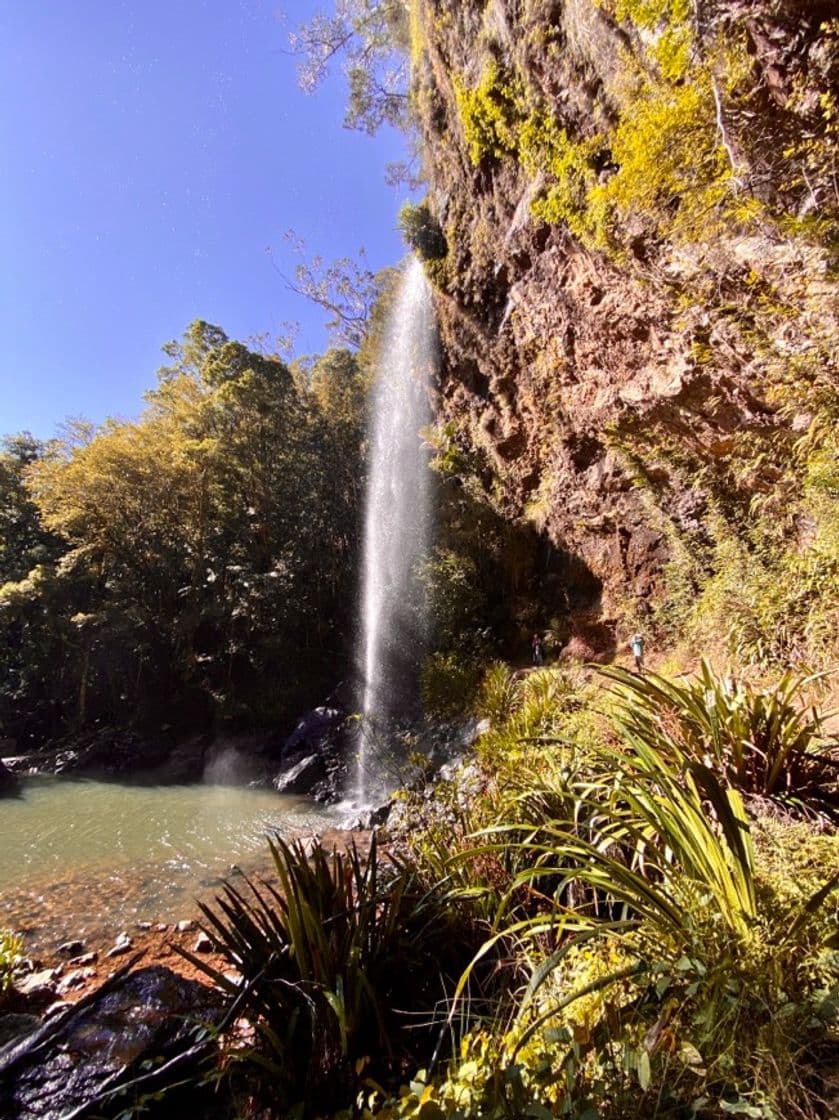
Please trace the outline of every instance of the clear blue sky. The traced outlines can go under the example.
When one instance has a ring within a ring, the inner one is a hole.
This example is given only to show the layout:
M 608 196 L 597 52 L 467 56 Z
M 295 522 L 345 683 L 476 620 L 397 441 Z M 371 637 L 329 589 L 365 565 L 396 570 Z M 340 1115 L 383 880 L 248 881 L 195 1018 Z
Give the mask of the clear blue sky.
M 310 97 L 297 89 L 294 59 L 287 54 L 287 31 L 312 14 L 318 5 L 302 0 L 1 0 L 0 16 L 0 435 L 26 429 L 45 439 L 66 416 L 135 416 L 163 358 L 159 347 L 199 317 L 218 324 L 236 339 L 279 330 L 284 320 L 300 321 L 299 353 L 324 347 L 323 313 L 286 289 L 275 267 L 292 273 L 295 259 L 282 234 L 291 227 L 306 240 L 308 250 L 330 259 L 366 248 L 371 268 L 393 263 L 403 254 L 395 217 L 405 192 L 384 185 L 384 163 L 402 157 L 402 139 L 392 133 L 372 139 L 341 127 L 346 92 L 339 77 Z

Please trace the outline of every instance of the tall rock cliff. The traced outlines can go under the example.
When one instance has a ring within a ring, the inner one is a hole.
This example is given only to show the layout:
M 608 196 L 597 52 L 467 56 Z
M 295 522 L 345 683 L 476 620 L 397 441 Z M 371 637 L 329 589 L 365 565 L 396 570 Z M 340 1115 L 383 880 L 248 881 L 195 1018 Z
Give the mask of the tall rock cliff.
M 575 607 L 599 614 L 613 631 L 645 619 L 647 625 L 700 633 L 729 626 L 731 641 L 756 661 L 826 653 L 839 601 L 839 538 L 836 421 L 839 405 L 836 257 L 839 186 L 835 142 L 839 127 L 839 25 L 835 3 L 792 0 L 415 0 L 412 16 L 413 103 L 421 130 L 429 194 L 408 223 L 436 287 L 444 357 L 439 448 L 451 472 L 468 476 L 506 516 L 530 522 L 593 577 L 581 581 Z M 797 610 L 784 638 L 778 626 Z

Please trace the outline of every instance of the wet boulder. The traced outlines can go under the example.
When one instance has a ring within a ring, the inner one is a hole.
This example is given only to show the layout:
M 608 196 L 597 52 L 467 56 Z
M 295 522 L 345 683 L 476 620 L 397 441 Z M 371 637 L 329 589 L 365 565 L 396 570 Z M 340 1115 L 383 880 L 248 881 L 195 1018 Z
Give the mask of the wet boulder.
M 311 754 L 301 759 L 286 770 L 282 771 L 274 780 L 274 788 L 280 793 L 292 795 L 305 795 L 311 793 L 314 787 L 326 777 L 326 771 L 323 757 L 318 754 Z
M 331 740 L 346 718 L 345 713 L 334 707 L 317 707 L 301 717 L 291 735 L 287 738 L 282 747 L 281 762 L 284 767 L 290 766 L 301 758 L 319 751 Z
M 281 771 L 272 781 L 277 792 L 311 797 L 322 803 L 329 804 L 341 799 L 345 785 L 349 759 L 354 751 L 354 722 L 338 707 L 323 706 L 306 713 L 298 722 L 293 733 L 286 739 L 281 752 Z
M 352 831 L 361 831 L 365 832 L 385 826 L 389 820 L 393 805 L 390 799 L 364 811 L 358 815 L 347 820 L 346 827 Z
M 61 1010 L 24 1037 L 11 1040 L 0 1052 L 0 1115 L 25 1120 L 54 1120 L 72 1115 L 108 1115 L 118 1111 L 119 1090 L 130 1082 L 133 1090 L 156 1091 L 160 1086 L 157 1071 L 166 1066 L 169 1072 L 188 1070 L 204 1053 L 208 1044 L 196 1024 L 219 1024 L 225 1007 L 222 995 L 203 985 L 179 976 L 163 966 L 152 966 L 132 972 L 122 970 L 96 992 Z

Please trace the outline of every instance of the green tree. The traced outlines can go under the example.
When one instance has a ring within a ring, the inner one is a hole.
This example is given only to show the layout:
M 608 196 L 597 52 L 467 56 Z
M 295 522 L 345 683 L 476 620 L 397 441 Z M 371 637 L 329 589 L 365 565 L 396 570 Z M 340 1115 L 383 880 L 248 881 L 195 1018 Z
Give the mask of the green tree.
M 66 728 L 98 721 L 123 723 L 136 713 L 140 720 L 172 722 L 173 710 L 189 723 L 227 716 L 251 722 L 293 712 L 336 676 L 335 653 L 343 647 L 356 578 L 364 388 L 356 357 L 348 351 L 329 351 L 303 378 L 275 356 L 257 353 L 210 324 L 198 320 L 163 350 L 172 363 L 162 368 L 141 419 L 130 423 L 107 422 L 98 431 L 57 443 L 23 469 L 35 525 L 65 543 L 63 561 L 5 587 L 0 618 L 19 653 L 18 683 L 7 709 L 32 716 L 31 700 Z M 37 696 L 25 659 L 41 673 L 46 692 Z
M 291 48 L 300 56 L 299 79 L 303 90 L 312 91 L 324 80 L 333 61 L 341 56 L 349 90 L 349 99 L 344 122 L 347 127 L 358 129 L 372 135 L 384 124 L 405 128 L 408 122 L 408 79 L 409 17 L 407 0 L 336 0 L 331 14 L 318 13 L 290 35 Z
M 45 445 L 26 432 L 6 437 L 0 443 L 0 584 L 24 578 L 34 567 L 54 559 L 62 549 L 60 540 L 45 530 L 40 521 L 37 508 L 31 499 L 24 483 L 25 469 L 45 455 Z

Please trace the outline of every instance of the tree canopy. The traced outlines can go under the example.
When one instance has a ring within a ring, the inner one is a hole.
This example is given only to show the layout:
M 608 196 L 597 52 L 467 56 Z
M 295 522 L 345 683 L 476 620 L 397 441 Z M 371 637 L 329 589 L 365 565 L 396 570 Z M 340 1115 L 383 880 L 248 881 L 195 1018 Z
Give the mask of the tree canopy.
M 0 689 L 0 722 L 7 733 L 59 733 L 98 722 L 156 722 L 178 710 L 186 720 L 267 720 L 313 698 L 334 670 L 335 649 L 343 648 L 355 579 L 362 461 L 363 389 L 357 359 L 350 351 L 332 350 L 302 375 L 274 356 L 257 353 L 211 324 L 196 320 L 181 339 L 163 347 L 170 364 L 161 368 L 142 417 L 132 422 L 108 421 L 85 439 L 65 439 L 43 446 L 25 436 L 7 440 L 0 461 L 0 511 L 5 531 L 0 556 L 0 622 L 6 685 Z

